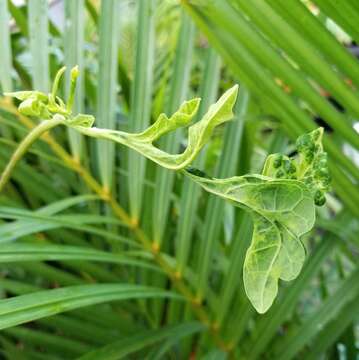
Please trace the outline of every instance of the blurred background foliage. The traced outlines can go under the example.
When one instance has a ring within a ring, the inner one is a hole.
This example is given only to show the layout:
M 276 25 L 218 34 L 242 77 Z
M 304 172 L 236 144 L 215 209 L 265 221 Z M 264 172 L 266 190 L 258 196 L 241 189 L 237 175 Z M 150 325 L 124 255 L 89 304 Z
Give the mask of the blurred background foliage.
M 325 128 L 325 148 L 329 155 L 333 186 L 325 207 L 318 209 L 317 227 L 304 237 L 308 260 L 297 280 L 282 284 L 274 306 L 264 315 L 256 314 L 245 295 L 242 280 L 243 259 L 251 237 L 252 223 L 242 211 L 201 190 L 187 179 L 159 167 L 127 149 L 104 142 L 88 139 L 62 128 L 45 135 L 34 145 L 16 169 L 11 182 L 0 195 L 0 299 L 0 352 L 4 359 L 227 359 L 354 359 L 358 356 L 359 277 L 358 258 L 359 234 L 358 147 L 359 96 L 358 32 L 359 6 L 356 0 L 291 0 L 101 0 L 42 0 L 12 1 L 0 0 L 0 87 L 3 92 L 34 89 L 48 92 L 51 79 L 61 66 L 79 64 L 81 72 L 76 101 L 76 111 L 95 114 L 97 126 L 132 131 L 144 129 L 162 112 L 173 113 L 185 99 L 202 96 L 201 114 L 225 90 L 237 82 L 240 86 L 234 121 L 221 128 L 193 164 L 212 176 L 221 177 L 260 172 L 267 154 L 275 152 L 293 153 L 293 139 L 319 125 Z M 14 103 L 0 96 L 0 167 L 4 168 L 16 145 L 36 122 L 19 114 Z M 170 152 L 177 152 L 185 146 L 186 135 L 180 132 L 166 137 L 159 145 Z M 69 76 L 61 91 L 66 94 Z M 17 297 L 17 302 L 8 303 L 9 297 Z

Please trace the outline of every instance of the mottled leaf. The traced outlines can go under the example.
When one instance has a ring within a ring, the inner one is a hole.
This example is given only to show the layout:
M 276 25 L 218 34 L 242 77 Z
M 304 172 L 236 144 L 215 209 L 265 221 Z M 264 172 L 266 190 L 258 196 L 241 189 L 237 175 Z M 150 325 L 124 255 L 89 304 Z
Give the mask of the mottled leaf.
M 233 117 L 232 109 L 236 100 L 238 90 L 238 86 L 235 85 L 224 93 L 218 101 L 210 107 L 208 111 L 201 120 L 189 127 L 187 147 L 183 153 L 179 154 L 170 154 L 153 145 L 153 142 L 157 140 L 163 135 L 169 132 L 188 125 L 198 110 L 199 103 L 200 99 L 195 99 L 183 103 L 177 112 L 169 118 L 164 114 L 161 114 L 157 120 L 151 127 L 140 133 L 134 134 L 114 130 L 95 128 L 90 128 L 74 124 L 70 121 L 66 122 L 67 125 L 88 136 L 103 139 L 111 140 L 129 147 L 162 166 L 169 169 L 178 170 L 188 166 L 194 159 L 212 134 L 215 127 L 229 120 Z
M 244 266 L 243 277 L 245 289 L 248 297 L 258 312 L 263 313 L 267 311 L 273 302 L 278 292 L 278 279 L 288 281 L 293 279 L 300 273 L 305 257 L 305 251 L 299 237 L 309 231 L 314 226 L 315 218 L 315 207 L 312 193 L 302 181 L 287 179 L 274 179 L 270 177 L 261 175 L 248 175 L 223 179 L 213 179 L 196 176 L 193 172 L 186 172 L 186 174 L 205 189 L 243 208 L 251 213 L 254 225 L 253 235 L 251 245 L 247 251 Z
M 212 179 L 207 177 L 199 170 L 188 167 L 209 139 L 215 127 L 233 118 L 232 109 L 236 100 L 238 89 L 237 85 L 227 90 L 217 102 L 211 106 L 201 120 L 189 127 L 187 146 L 182 154 L 170 154 L 153 145 L 159 138 L 169 132 L 189 125 L 198 110 L 200 99 L 194 99 L 183 103 L 178 110 L 169 118 L 162 113 L 154 124 L 140 133 L 133 134 L 109 129 L 91 128 L 94 118 L 90 115 L 72 116 L 71 109 L 78 70 L 75 68 L 72 74 L 73 83 L 67 105 L 56 94 L 59 81 L 65 69 L 61 68 L 56 76 L 51 94 L 47 96 L 36 91 L 9 94 L 22 100 L 19 109 L 30 115 L 55 118 L 61 115 L 62 119 L 55 124 L 64 124 L 88 136 L 103 139 L 111 140 L 129 147 L 162 166 L 174 170 L 183 170 L 185 174 L 208 191 L 217 195 L 250 212 L 253 218 L 254 228 L 252 241 L 245 258 L 243 276 L 245 289 L 249 299 L 260 314 L 268 310 L 277 295 L 279 278 L 286 281 L 294 279 L 299 273 L 305 260 L 305 250 L 300 240 L 301 236 L 313 228 L 315 220 L 315 204 L 319 206 L 325 204 L 325 191 L 329 190 L 330 178 L 327 163 L 327 154 L 323 152 L 322 141 L 323 129 L 319 128 L 298 138 L 297 143 L 298 156 L 291 158 L 282 154 L 272 154 L 267 157 L 262 175 L 248 175 L 223 179 Z

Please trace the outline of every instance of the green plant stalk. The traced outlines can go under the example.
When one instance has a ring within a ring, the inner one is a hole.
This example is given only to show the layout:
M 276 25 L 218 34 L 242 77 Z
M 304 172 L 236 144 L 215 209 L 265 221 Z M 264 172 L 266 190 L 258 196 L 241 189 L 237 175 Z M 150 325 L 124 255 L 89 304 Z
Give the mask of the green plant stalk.
M 186 268 L 192 244 L 192 238 L 201 190 L 195 183 L 185 176 L 183 181 L 181 194 L 179 216 L 177 228 L 176 247 L 176 270 L 179 277 L 181 277 Z M 219 78 L 220 76 L 221 62 L 219 57 L 213 48 L 209 48 L 206 59 L 206 63 L 200 90 L 199 94 L 202 99 L 196 119 L 199 120 L 204 114 L 207 108 L 215 101 L 218 90 Z M 169 313 L 169 321 L 177 323 L 183 311 L 183 304 L 177 301 L 171 301 Z M 204 148 L 193 163 L 193 167 L 202 168 L 205 161 L 206 151 Z
M 261 84 L 264 90 L 267 94 L 271 94 L 271 99 L 265 98 L 269 103 L 272 109 L 279 114 L 286 132 L 291 137 L 298 136 L 302 133 L 311 129 L 313 124 L 305 113 L 298 110 L 296 103 L 286 94 L 270 79 L 265 71 L 240 43 L 234 41 L 227 33 L 223 33 L 223 29 L 218 27 L 213 24 L 208 25 L 208 20 L 200 13 L 198 9 L 190 5 L 186 1 L 182 3 L 208 37 L 211 42 L 217 48 L 236 74 L 241 78 L 248 87 L 254 94 L 258 93 L 258 88 L 256 81 L 248 75 L 250 73 L 261 79 Z M 359 208 L 352 199 L 359 197 L 354 185 L 353 185 L 336 164 L 332 163 L 331 168 L 334 180 L 334 184 L 340 179 L 346 182 L 345 191 L 339 187 L 335 187 L 339 193 L 340 190 L 342 199 L 354 214 L 359 214 Z M 355 169 L 354 175 L 358 172 L 351 161 L 345 157 L 341 153 L 330 139 L 325 139 L 324 143 L 332 159 L 352 173 Z M 226 50 L 231 48 L 231 54 Z M 215 33 L 212 29 L 216 29 Z M 262 97 L 263 94 L 259 93 Z
M 51 129 L 65 122 L 65 118 L 61 116 L 56 116 L 50 120 L 45 120 L 41 122 L 31 131 L 28 134 L 22 141 L 17 148 L 13 154 L 6 167 L 1 175 L 0 180 L 0 192 L 1 192 L 11 176 L 12 172 L 17 164 L 21 159 L 24 155 L 30 146 L 46 132 Z
M 222 325 L 223 329 L 222 332 L 227 340 L 226 344 L 228 349 L 235 349 L 239 346 L 241 350 L 246 346 L 240 346 L 240 341 L 245 333 L 249 322 L 255 317 L 255 312 L 245 294 L 245 290 L 242 283 L 240 284 L 240 288 L 237 295 L 234 298 L 235 303 L 232 305 L 236 306 L 237 303 L 238 308 L 236 312 L 232 314 L 230 312 L 226 321 Z M 236 331 L 234 335 L 233 331 L 233 327 L 236 327 Z
M 182 22 L 177 46 L 175 56 L 174 70 L 171 81 L 171 91 L 168 106 L 165 111 L 170 114 L 176 111 L 181 102 L 185 100 L 188 91 L 190 70 L 192 61 L 188 61 L 192 56 L 195 28 L 193 22 L 187 14 L 182 13 Z M 169 195 L 173 186 L 174 174 L 165 169 L 159 168 L 156 171 L 156 188 L 153 215 L 153 237 L 157 247 L 161 247 L 163 236 L 167 222 L 170 203 Z M 179 135 L 171 132 L 162 142 L 163 149 L 170 153 L 177 152 L 179 145 Z
M 289 287 L 282 301 L 274 305 L 271 312 L 263 317 L 257 322 L 256 327 L 253 333 L 253 339 L 261 338 L 261 342 L 255 341 L 251 341 L 248 345 L 249 357 L 254 360 L 260 358 L 260 356 L 266 349 L 271 340 L 276 334 L 277 331 L 280 326 L 292 313 L 299 299 L 303 289 L 307 288 L 313 278 L 319 271 L 323 263 L 332 253 L 338 244 L 337 239 L 333 236 L 328 236 L 326 240 L 317 245 L 314 255 L 308 259 L 307 265 L 303 270 L 296 282 Z M 234 334 L 232 337 L 233 344 L 237 343 L 240 339 Z
M 271 46 L 239 12 L 237 13 L 223 5 L 224 9 L 222 10 L 218 8 L 216 14 L 216 22 L 222 20 L 229 32 L 235 35 L 238 40 L 258 59 L 263 66 L 268 68 L 273 72 L 273 76 L 277 76 L 286 81 L 290 87 L 304 99 L 334 128 L 353 146 L 359 147 L 359 138 L 346 117 L 337 112 L 323 97 L 318 94 L 307 81 L 304 76 L 300 71 L 296 70 L 286 61 Z M 229 21 L 225 21 L 228 17 Z
M 224 208 L 224 203 L 219 197 L 210 197 L 208 203 L 204 222 L 205 228 L 204 240 L 201 244 L 200 249 L 198 268 L 198 276 L 197 295 L 198 301 L 202 301 L 207 291 L 208 281 L 210 270 L 210 266 L 216 243 L 220 230 L 221 222 L 217 220 L 220 218 Z M 216 175 L 220 178 L 227 177 L 234 174 L 237 162 L 243 129 L 244 118 L 247 111 L 250 95 L 246 88 L 241 88 L 235 107 L 235 119 L 225 130 L 223 145 L 223 149 L 217 165 Z
M 70 69 L 76 65 L 82 70 L 77 80 L 75 102 L 73 112 L 76 114 L 83 112 L 84 90 L 84 79 L 85 69 L 83 69 L 84 59 L 83 53 L 84 43 L 84 26 L 85 22 L 84 15 L 84 1 L 80 0 L 76 1 L 66 0 L 65 5 L 66 17 L 70 20 L 65 22 L 64 46 L 65 52 L 65 61 L 67 69 L 66 74 L 66 89 L 68 89 L 71 81 Z M 76 133 L 73 129 L 68 129 L 68 134 L 72 153 L 74 154 L 75 158 L 80 158 L 82 154 L 82 145 L 83 140 L 81 134 Z M 67 91 L 66 94 L 69 95 L 71 91 Z
M 49 70 L 48 27 L 48 2 L 45 0 L 29 0 L 28 9 L 28 19 L 30 39 L 30 49 L 32 60 L 33 88 L 35 88 L 46 93 L 49 89 Z
M 316 0 L 315 3 L 320 9 L 324 13 L 329 17 L 335 21 L 340 27 L 342 27 L 345 32 L 354 39 L 358 41 L 359 39 L 359 33 L 357 29 L 357 19 L 352 20 L 351 15 L 352 11 L 348 11 L 348 9 L 343 6 L 344 1 L 341 2 L 341 11 L 337 11 L 336 4 L 329 0 Z
M 131 110 L 129 126 L 129 130 L 133 132 L 139 132 L 147 128 L 150 122 L 151 114 L 151 105 L 153 77 L 153 66 L 155 53 L 154 34 L 154 18 L 155 0 L 140 0 L 138 3 L 138 14 L 137 19 L 138 33 L 136 43 L 136 59 L 134 79 L 131 91 Z M 144 182 L 146 166 L 146 158 L 132 151 L 127 151 L 129 159 L 128 162 L 128 169 L 129 173 L 128 180 L 129 198 L 131 213 L 134 222 L 138 222 L 140 218 L 143 199 Z
M 53 188 L 53 184 L 49 187 L 49 183 L 45 180 L 41 174 L 33 172 L 33 168 L 23 162 L 23 163 L 20 162 L 17 166 L 17 168 L 13 175 L 15 180 L 17 184 L 21 184 L 23 188 L 27 191 L 31 191 L 34 195 L 35 199 L 31 197 L 30 205 L 33 207 L 39 207 L 41 202 L 46 202 L 56 201 L 58 198 L 58 196 L 67 196 L 61 191 L 55 192 Z M 13 152 L 6 151 L 5 153 L 2 149 L 1 153 L 0 168 L 4 170 Z M 18 189 L 12 183 L 8 183 L 6 190 L 6 195 L 11 196 L 11 194 L 17 193 Z M 17 195 L 14 199 L 19 198 L 19 204 L 22 203 L 23 199 Z M 14 148 L 16 149 L 16 145 Z
M 97 328 L 104 329 L 110 329 L 117 328 L 121 329 L 122 321 L 105 307 L 99 307 L 97 313 L 92 313 L 85 309 L 81 309 L 75 310 L 74 314 L 76 317 L 86 321 L 93 322 Z M 64 272 L 47 265 L 39 263 L 31 263 L 29 264 L 23 263 L 21 266 L 31 273 L 38 275 L 55 282 L 59 281 L 61 285 L 72 285 L 76 283 L 70 281 L 74 277 L 67 277 L 68 273 L 63 276 Z M 1 284 L 3 289 L 15 295 L 21 295 L 42 290 L 42 288 L 15 280 L 2 279 Z M 51 322 L 51 318 L 43 318 L 41 321 Z M 78 284 L 83 284 L 83 282 L 78 282 Z M 62 318 L 62 315 L 56 315 L 56 317 L 61 316 Z
M 259 313 L 265 313 L 272 304 L 278 292 L 278 279 L 289 281 L 298 276 L 305 259 L 305 251 L 299 237 L 313 228 L 315 220 L 315 204 L 320 206 L 325 203 L 325 196 L 330 180 L 327 164 L 327 154 L 323 152 L 322 141 L 323 127 L 297 138 L 298 157 L 294 159 L 280 154 L 272 154 L 267 157 L 262 175 L 248 175 L 223 179 L 208 178 L 195 170 L 183 170 L 206 143 L 215 127 L 233 117 L 232 110 L 237 97 L 238 85 L 227 90 L 216 103 L 212 105 L 200 121 L 190 127 L 188 145 L 183 154 L 178 157 L 164 152 L 160 156 L 151 143 L 165 133 L 187 124 L 198 110 L 199 99 L 185 102 L 171 118 L 172 122 L 163 113 L 153 125 L 140 134 L 132 134 L 100 128 L 91 128 L 94 121 L 93 116 L 87 115 L 66 118 L 58 113 L 64 113 L 66 117 L 72 106 L 64 110 L 65 104 L 59 97 L 55 103 L 55 97 L 59 80 L 65 69 L 63 67 L 56 75 L 52 93 L 48 96 L 39 92 L 21 92 L 9 94 L 22 100 L 18 110 L 27 114 L 47 117 L 54 113 L 54 119 L 59 118 L 66 124 L 89 136 L 108 139 L 129 146 L 167 168 L 180 170 L 206 190 L 220 196 L 210 203 L 206 229 L 211 229 L 205 235 L 209 243 L 205 249 L 201 246 L 199 280 L 197 295 L 200 303 L 205 292 L 209 271 L 209 265 L 214 247 L 214 240 L 219 229 L 209 226 L 216 222 L 213 215 L 219 211 L 219 198 L 221 197 L 250 212 L 254 225 L 253 237 L 245 258 L 243 275 L 245 290 L 251 302 Z M 237 161 L 232 152 L 237 153 L 243 126 L 234 131 L 235 122 L 226 128 L 225 145 L 218 171 L 221 177 L 234 170 Z M 161 264 L 160 254 L 157 247 L 151 246 L 153 254 Z M 241 112 L 248 102 L 241 99 L 237 104 Z M 71 73 L 71 78 L 75 81 L 79 70 L 75 67 Z M 67 102 L 71 104 L 74 87 Z
M 97 123 L 102 127 L 114 130 L 115 126 L 116 98 L 117 74 L 118 38 L 118 23 L 117 19 L 119 2 L 116 0 L 108 0 L 101 2 L 100 31 L 99 53 L 100 59 L 97 104 Z M 114 157 L 114 144 L 100 141 L 97 144 L 97 162 L 102 184 L 108 189 L 112 188 L 113 179 Z
M 283 105 L 278 106 L 274 103 L 276 112 L 281 112 L 283 119 L 283 123 L 289 135 L 293 136 L 294 128 L 296 136 L 312 128 L 314 124 L 302 111 L 294 110 L 297 106 L 290 97 L 286 94 L 272 81 L 267 81 L 267 73 L 254 57 L 250 54 L 245 46 L 247 42 L 235 42 L 228 36 L 222 38 L 222 42 L 220 44 L 212 33 L 207 32 L 207 36 L 215 43 L 217 48 L 219 48 L 224 52 L 228 62 L 236 69 L 242 79 L 246 79 L 245 81 L 254 93 L 258 92 L 257 85 L 238 65 L 232 58 L 233 54 L 228 54 L 223 46 L 227 42 L 227 47 L 238 51 L 236 58 L 239 63 L 244 63 L 244 67 L 258 76 L 262 72 L 261 78 L 264 86 L 266 82 L 267 92 L 272 94 L 274 99 L 278 99 L 281 103 L 285 102 L 286 115 L 282 109 Z M 357 179 L 359 179 L 359 170 L 349 158 L 343 157 L 341 152 L 331 139 L 326 138 L 324 143 L 331 157 L 345 168 Z M 192 13 L 201 23 L 205 24 L 204 20 L 199 14 L 197 9 L 189 7 Z M 287 118 L 289 119 L 293 118 L 297 119 L 298 125 L 293 121 L 288 122 Z M 223 32 L 222 28 L 217 28 L 217 34 Z M 352 196 L 357 197 L 357 192 L 353 192 Z M 217 10 L 215 20 L 219 15 Z M 275 67 L 280 68 L 280 62 Z M 287 72 L 293 70 L 289 67 Z M 356 139 L 358 137 L 354 134 Z M 234 21 L 236 24 L 238 21 Z
M 13 86 L 12 81 L 12 65 L 11 61 L 12 57 L 11 42 L 11 38 L 9 28 L 9 16 L 7 2 L 6 0 L 0 0 L 0 61 L 0 89 L 4 92 L 8 92 L 12 91 Z M 13 137 L 12 131 L 5 125 L 1 124 L 0 130 L 4 137 L 8 139 L 12 139 Z
M 57 315 L 57 316 L 41 319 L 43 320 L 38 320 L 39 323 L 52 328 L 55 331 L 60 331 L 70 337 L 83 341 L 87 342 L 95 346 L 106 344 L 110 340 L 115 340 L 118 334 L 107 331 L 102 327 L 87 320 L 81 319 L 68 315 Z
M 325 327 L 334 317 L 337 312 L 341 311 L 346 306 L 348 302 L 352 302 L 356 298 L 358 298 L 359 288 L 359 269 L 355 269 L 341 285 L 323 304 L 320 309 L 307 319 L 301 327 L 292 331 L 291 333 L 287 333 L 281 340 L 277 347 L 273 349 L 274 351 L 274 358 L 282 360 L 287 359 L 291 359 L 311 340 L 311 336 L 316 332 L 315 324 L 320 324 Z
M 347 355 L 348 353 L 348 359 L 355 359 L 357 352 L 355 344 L 355 336 L 352 332 L 355 330 L 349 326 L 352 324 L 355 326 L 355 314 L 359 314 L 359 294 L 354 299 L 354 300 L 348 303 L 337 316 L 337 317 L 327 324 L 321 332 L 316 336 L 315 345 L 311 347 L 304 358 L 306 360 L 315 360 L 319 358 L 325 351 L 328 347 L 333 345 L 337 341 L 342 343 L 340 335 L 344 334 L 347 329 L 351 331 L 350 337 L 353 344 L 351 349 L 349 344 L 345 344 L 346 350 Z
M 253 230 L 252 221 L 248 215 L 242 211 L 238 211 L 235 215 L 235 223 L 234 228 L 238 232 L 233 234 L 231 242 L 228 248 L 228 253 L 229 267 L 224 276 L 222 285 L 217 298 L 216 315 L 215 325 L 220 328 L 224 338 L 227 340 L 227 348 L 235 350 L 236 347 L 231 339 L 233 335 L 233 329 L 234 325 L 236 329 L 235 335 L 239 338 L 245 333 L 250 318 L 254 316 L 254 310 L 249 301 L 246 295 L 243 280 L 243 271 L 239 271 L 243 266 L 246 250 L 250 244 L 250 238 Z M 261 107 L 258 103 L 258 98 L 252 93 L 251 99 L 248 105 L 247 115 L 245 119 L 240 151 L 236 172 L 240 175 L 248 173 L 251 168 L 252 157 L 255 145 L 252 140 L 255 135 L 256 129 L 256 117 L 261 114 Z M 285 148 L 281 145 L 274 148 L 271 143 L 267 153 L 285 152 Z M 275 137 L 284 139 L 285 135 L 277 129 Z M 242 345 L 239 349 L 242 350 Z M 287 137 L 285 141 L 288 142 Z
M 223 282 L 221 289 L 217 307 L 216 322 L 218 327 L 222 327 L 224 321 L 226 316 L 229 311 L 231 303 L 238 288 L 238 284 L 241 280 L 241 274 L 240 270 L 244 261 L 246 250 L 249 247 L 252 230 L 251 222 L 248 214 L 241 212 L 241 220 L 239 223 L 238 230 L 231 247 L 229 263 L 230 265 Z
M 307 37 L 308 42 L 314 41 L 319 50 L 326 56 L 327 61 L 333 63 L 340 68 L 340 71 L 348 76 L 359 87 L 359 69 L 357 59 L 346 50 L 325 27 L 323 27 L 320 21 L 317 17 L 310 13 L 309 9 L 301 2 L 293 1 L 290 6 L 286 6 L 287 2 L 284 0 L 266 0 L 286 21 L 296 27 L 296 30 L 301 32 L 302 35 Z
M 31 344 L 35 346 L 39 346 L 46 347 L 46 349 L 51 349 L 56 352 L 71 357 L 78 356 L 87 351 L 91 348 L 90 346 L 81 342 L 76 340 L 68 339 L 44 332 L 42 331 L 30 329 L 23 327 L 13 327 L 2 331 L 7 334 L 21 340 L 24 344 Z
M 0 82 L 1 88 L 3 92 L 8 92 L 12 91 L 12 85 L 11 72 L 12 68 L 11 61 L 12 56 L 11 49 L 10 41 L 9 24 L 9 17 L 6 0 L 0 0 L 0 54 L 1 52 L 0 61 L 0 69 L 1 67 L 0 76 Z
M 182 274 L 187 264 L 191 246 L 192 235 L 195 222 L 195 213 L 197 209 L 199 197 L 201 189 L 196 184 L 185 177 L 181 194 L 180 214 L 177 233 L 176 244 L 177 273 Z M 214 102 L 218 88 L 220 72 L 220 58 L 214 49 L 210 48 L 207 55 L 205 71 L 203 75 L 202 87 L 200 90 L 200 97 L 203 99 L 200 105 L 198 115 L 198 119 L 204 115 L 204 111 L 208 108 L 210 104 Z M 205 158 L 205 150 L 202 151 L 193 163 L 195 167 L 202 168 Z
M 285 51 L 299 63 L 297 64 L 309 73 L 315 80 L 329 91 L 355 116 L 359 116 L 358 95 L 354 93 L 332 69 L 328 63 L 317 54 L 316 49 L 308 43 L 292 28 L 264 1 L 253 0 L 248 7 L 248 3 L 242 0 L 235 0 L 238 5 L 250 16 L 257 26 Z M 281 34 L 280 38 L 277 33 Z
M 78 173 L 89 188 L 99 195 L 101 199 L 110 205 L 115 215 L 126 224 L 133 233 L 144 249 L 154 255 L 154 259 L 163 270 L 179 292 L 183 295 L 191 306 L 198 319 L 205 325 L 209 327 L 211 322 L 210 317 L 205 306 L 197 301 L 194 295 L 189 287 L 183 279 L 176 276 L 176 272 L 161 253 L 157 247 L 154 247 L 152 242 L 138 225 L 133 223 L 131 216 L 120 206 L 109 190 L 100 185 L 87 170 L 82 165 L 63 149 L 63 147 L 54 140 L 51 135 L 45 131 L 40 134 L 41 139 L 48 143 L 57 156 L 61 158 L 69 168 Z M 19 114 L 14 106 L 7 104 L 0 100 L 1 105 L 17 116 L 22 123 L 29 128 L 36 129 L 32 121 L 25 116 Z M 219 335 L 217 330 L 209 328 L 214 339 L 218 345 L 225 350 L 225 346 Z
M 27 22 L 26 18 L 20 8 L 15 5 L 14 4 L 11 0 L 7 0 L 7 5 L 9 12 L 14 19 L 16 23 L 16 24 L 24 36 L 24 37 L 28 38 L 29 36 Z

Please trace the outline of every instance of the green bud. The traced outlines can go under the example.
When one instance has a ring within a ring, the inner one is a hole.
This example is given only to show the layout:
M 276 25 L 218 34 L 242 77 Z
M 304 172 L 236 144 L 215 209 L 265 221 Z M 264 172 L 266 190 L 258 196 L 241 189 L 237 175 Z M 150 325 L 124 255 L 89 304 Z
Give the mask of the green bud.
M 292 174 L 296 172 L 296 167 L 291 160 L 285 160 L 284 162 L 284 166 L 283 166 L 285 171 L 290 174 Z
M 30 98 L 27 99 L 21 102 L 18 109 L 21 114 L 28 116 L 34 116 L 39 117 L 41 113 L 40 102 L 35 98 L 30 97 Z
M 313 151 L 310 150 L 306 150 L 304 154 L 306 162 L 309 163 L 311 163 L 312 162 L 314 158 L 314 154 Z
M 279 178 L 284 178 L 286 174 L 285 173 L 282 169 L 279 169 L 276 174 L 276 177 Z
M 283 157 L 281 154 L 277 154 L 273 161 L 273 166 L 274 168 L 278 168 L 280 167 L 282 163 Z
M 329 171 L 326 167 L 322 167 L 315 171 L 315 173 L 314 173 L 316 178 L 321 179 L 327 178 L 329 175 Z
M 304 134 L 297 139 L 296 146 L 299 152 L 302 152 L 312 144 L 313 144 L 313 142 L 309 134 Z
M 71 81 L 75 81 L 79 75 L 79 68 L 77 64 L 76 66 L 74 66 L 71 70 Z
M 322 178 L 321 181 L 322 184 L 324 188 L 327 188 L 325 189 L 329 188 L 329 186 L 331 182 L 332 179 L 330 174 L 328 172 L 327 176 Z
M 70 114 L 71 113 L 75 96 L 75 92 L 77 80 L 79 74 L 79 70 L 78 66 L 76 66 L 71 69 L 71 81 L 70 85 L 69 96 L 67 102 L 67 110 Z
M 317 166 L 321 167 L 326 166 L 327 166 L 327 153 L 323 152 L 323 153 L 317 155 L 316 160 L 314 165 Z
M 326 200 L 325 196 L 322 191 L 318 190 L 317 190 L 314 195 L 314 201 L 315 205 L 319 206 L 323 206 L 325 204 Z

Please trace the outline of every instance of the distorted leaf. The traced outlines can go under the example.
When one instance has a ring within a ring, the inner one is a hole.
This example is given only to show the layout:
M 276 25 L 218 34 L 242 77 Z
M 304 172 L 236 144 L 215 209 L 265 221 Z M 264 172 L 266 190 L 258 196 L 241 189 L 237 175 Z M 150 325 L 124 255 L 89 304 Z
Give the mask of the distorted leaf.
M 330 181 L 326 156 L 321 143 L 324 129 L 320 128 L 310 133 L 304 135 L 297 139 L 298 156 L 293 158 L 280 154 L 269 155 L 265 163 L 262 175 L 248 175 L 223 179 L 214 179 L 202 177 L 202 173 L 192 169 L 184 170 L 185 174 L 207 190 L 243 208 L 252 214 L 254 230 L 251 244 L 246 254 L 243 276 L 245 289 L 250 300 L 258 312 L 263 313 L 268 310 L 277 295 L 279 279 L 288 281 L 294 279 L 299 273 L 304 262 L 305 254 L 304 248 L 300 241 L 301 236 L 313 228 L 315 220 L 315 205 L 323 205 L 325 201 L 324 193 L 328 190 Z M 238 93 L 238 85 L 234 86 L 225 92 L 215 104 L 211 105 L 202 119 L 189 127 L 187 146 L 182 154 L 169 154 L 152 144 L 166 133 L 188 125 L 198 110 L 200 99 L 194 99 L 183 103 L 178 110 L 169 119 L 165 114 L 161 114 L 155 123 L 141 133 L 128 133 L 121 131 L 91 127 L 95 119 L 90 115 L 81 114 L 75 117 L 71 116 L 71 98 L 67 106 L 61 99 L 55 101 L 58 82 L 65 68 L 57 72 L 52 93 L 46 101 L 38 100 L 28 105 L 31 111 L 38 111 L 37 105 L 44 107 L 54 114 L 53 119 L 62 115 L 61 123 L 91 137 L 110 140 L 130 147 L 163 167 L 174 170 L 180 170 L 188 167 L 209 139 L 215 127 L 233 118 L 232 110 Z M 33 98 L 28 93 L 19 96 L 24 99 L 25 105 Z
M 169 169 L 178 170 L 184 168 L 192 162 L 212 134 L 215 127 L 229 120 L 233 117 L 232 109 L 236 100 L 238 90 L 238 86 L 235 85 L 224 93 L 218 101 L 210 107 L 208 111 L 201 120 L 189 127 L 188 144 L 184 152 L 180 154 L 170 154 L 153 145 L 153 142 L 166 133 L 181 127 L 187 126 L 198 110 L 199 103 L 199 99 L 195 99 L 183 103 L 177 112 L 169 118 L 164 114 L 161 114 L 155 123 L 142 133 L 132 134 L 120 131 L 106 129 L 92 128 L 72 124 L 68 122 L 65 124 L 86 135 L 97 138 L 111 140 L 129 147 L 135 150 L 160 165 Z
M 47 95 L 41 92 L 37 91 L 20 91 L 16 92 L 5 92 L 4 95 L 6 96 L 13 97 L 17 99 L 22 101 L 26 100 L 30 98 L 34 98 L 40 101 L 47 101 L 48 97 Z
M 85 114 L 79 114 L 74 117 L 69 119 L 66 123 L 71 126 L 79 126 L 87 128 L 92 126 L 95 120 L 94 116 Z
M 281 154 L 268 155 L 262 175 L 248 175 L 223 179 L 217 179 L 200 176 L 200 172 L 193 171 L 193 169 L 184 173 L 206 190 L 223 198 L 251 213 L 254 227 L 251 245 L 247 251 L 244 266 L 243 277 L 245 289 L 248 297 L 258 312 L 263 313 L 267 311 L 273 302 L 278 292 L 278 279 L 289 281 L 297 277 L 301 270 L 305 259 L 305 250 L 300 237 L 312 229 L 315 222 L 315 203 L 319 205 L 316 198 L 318 190 L 323 191 L 328 188 L 327 183 L 323 184 L 317 174 L 319 171 L 328 174 L 327 169 L 326 158 L 322 150 L 321 139 L 322 130 L 318 129 L 298 139 L 298 158 L 291 159 Z M 314 177 L 316 182 L 308 184 L 308 177 Z

